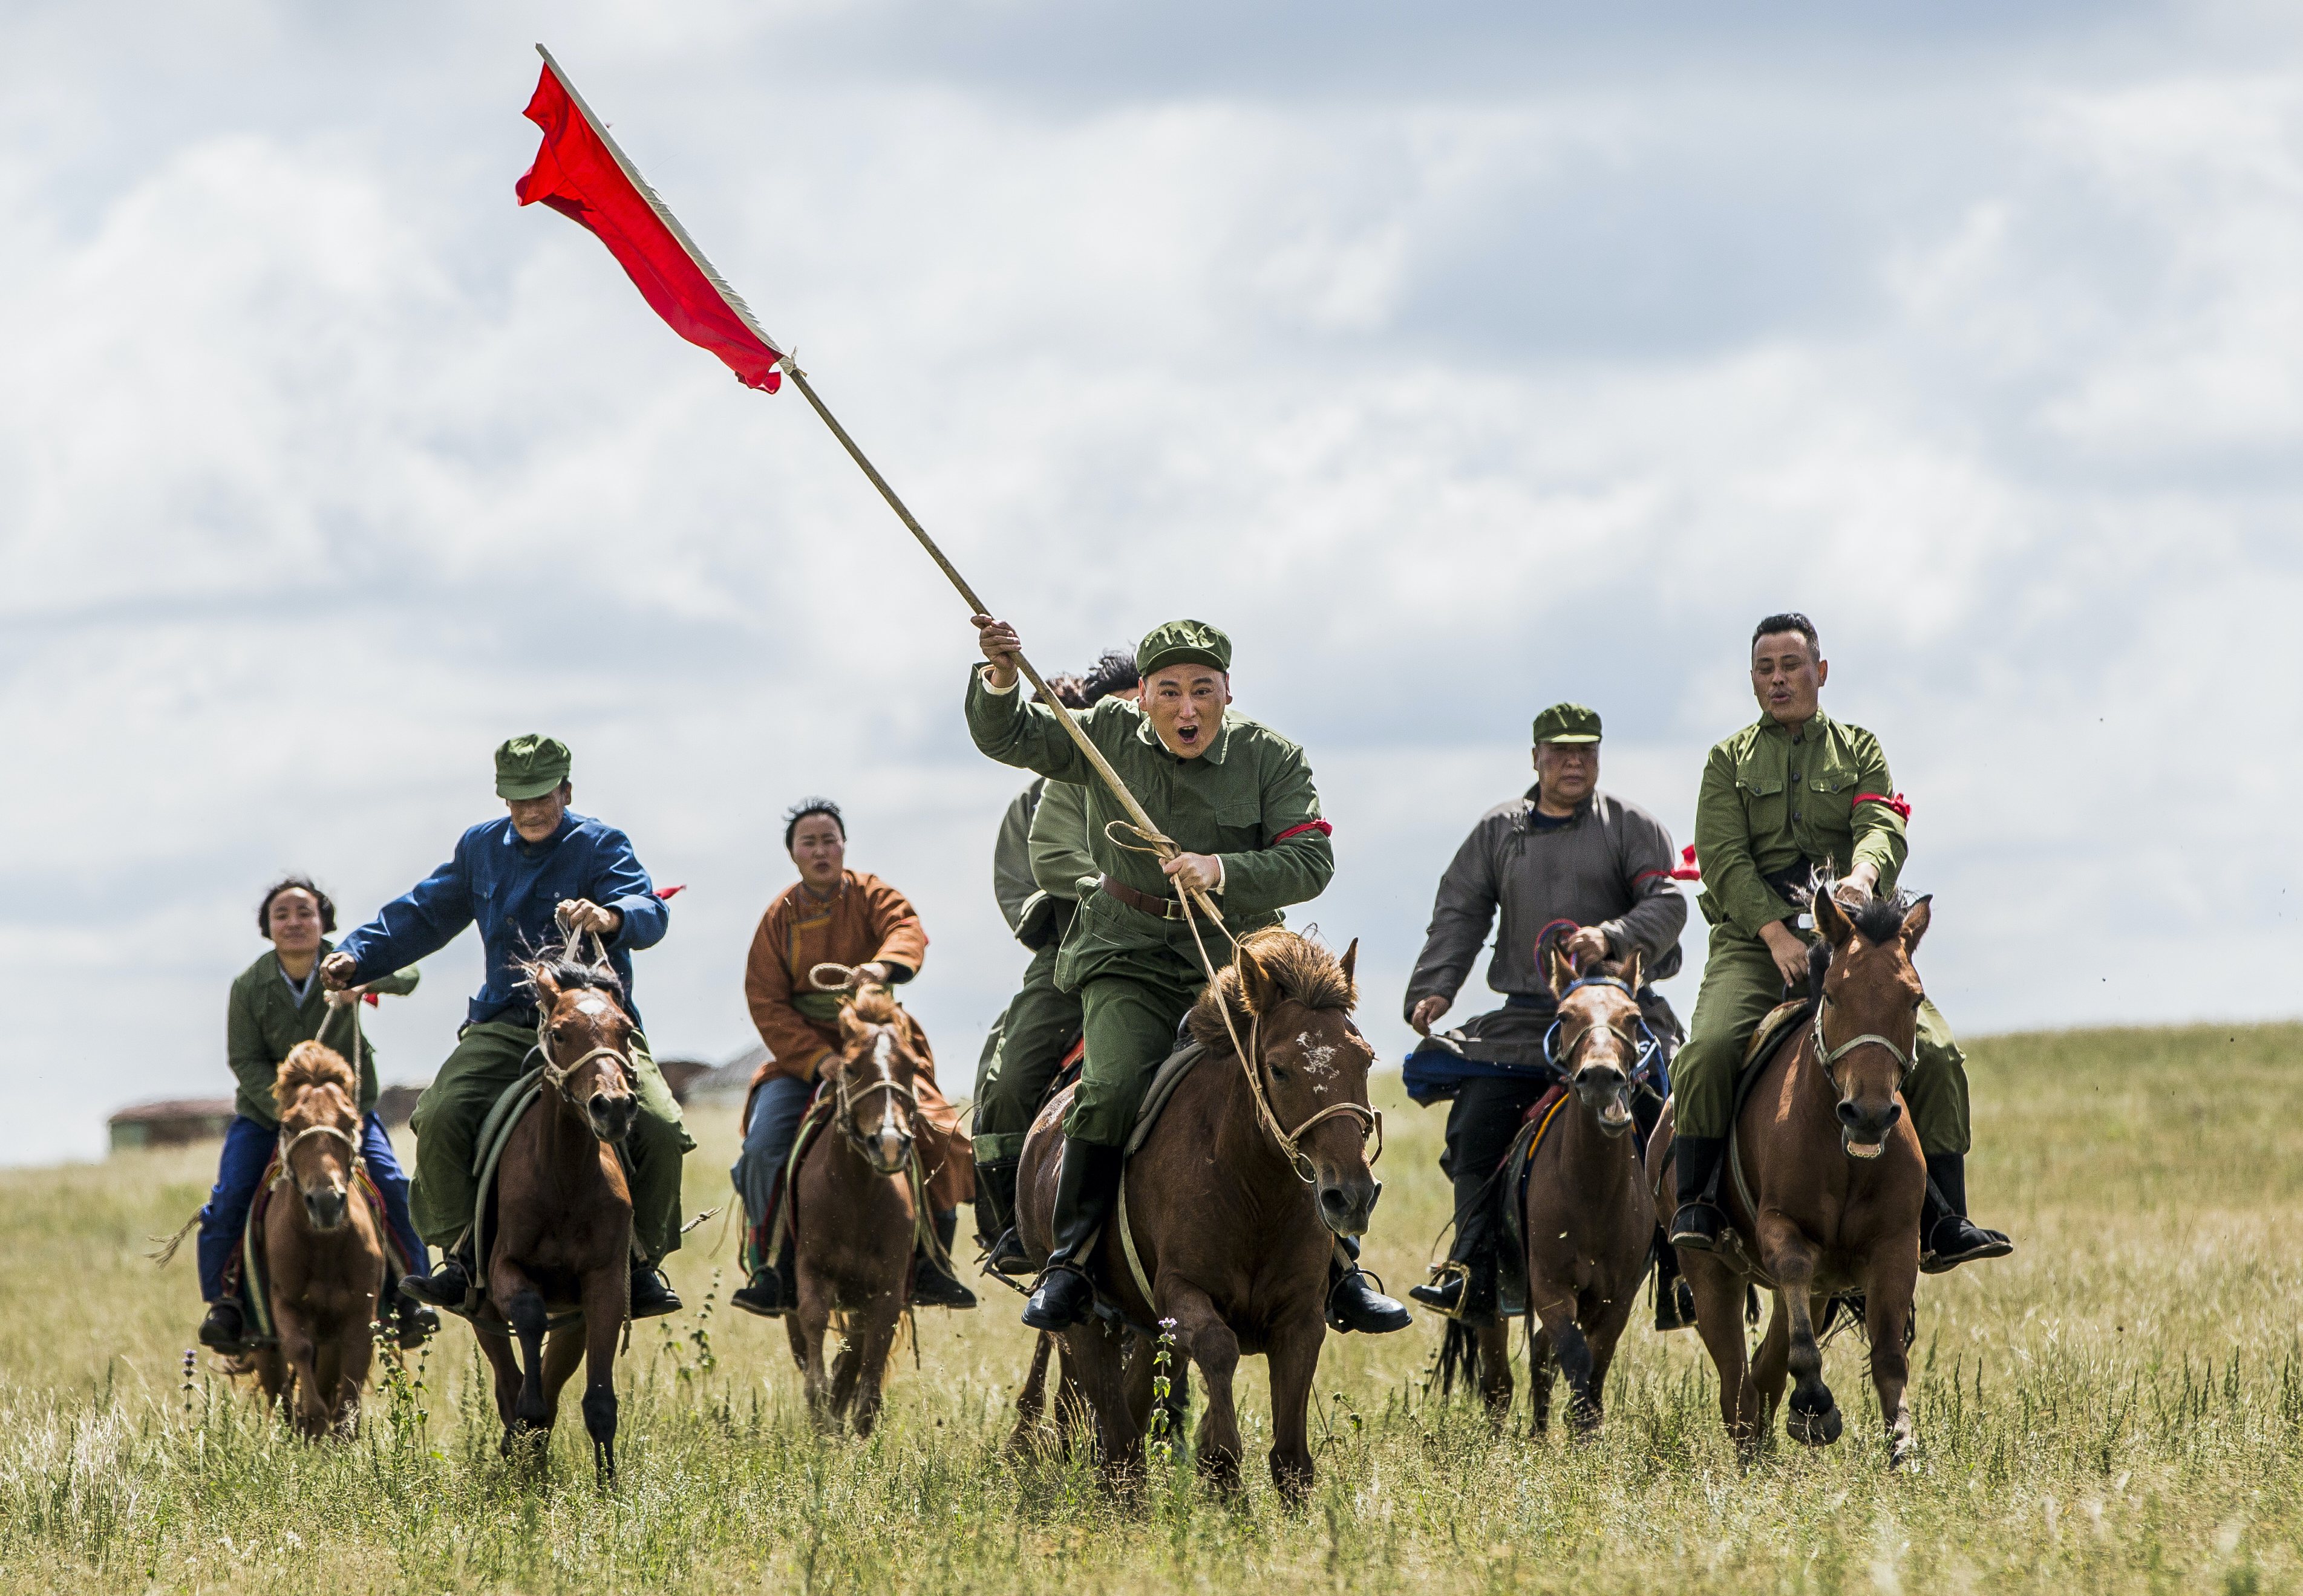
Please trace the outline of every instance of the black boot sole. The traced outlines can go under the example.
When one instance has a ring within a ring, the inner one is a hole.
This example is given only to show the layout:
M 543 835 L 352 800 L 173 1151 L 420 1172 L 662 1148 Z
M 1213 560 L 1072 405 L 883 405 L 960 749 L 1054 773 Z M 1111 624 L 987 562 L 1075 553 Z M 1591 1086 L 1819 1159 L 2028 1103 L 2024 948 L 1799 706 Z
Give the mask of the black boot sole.
M 2011 1256 L 2015 1249 L 2012 1241 L 1999 1237 L 1953 1255 L 1931 1251 L 1922 1254 L 1919 1265 L 1921 1273 L 1939 1275 L 1966 1263 L 1988 1260 Z

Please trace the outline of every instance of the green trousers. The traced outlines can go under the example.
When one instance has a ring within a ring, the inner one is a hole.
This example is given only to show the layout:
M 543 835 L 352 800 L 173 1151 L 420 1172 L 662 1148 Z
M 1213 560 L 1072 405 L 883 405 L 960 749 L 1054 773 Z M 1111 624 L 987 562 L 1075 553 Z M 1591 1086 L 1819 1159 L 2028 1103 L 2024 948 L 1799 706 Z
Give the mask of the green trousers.
M 477 1191 L 472 1167 L 475 1140 L 490 1109 L 502 1092 L 529 1069 L 537 1033 L 528 1027 L 491 1021 L 468 1024 L 415 1109 L 409 1123 L 418 1138 L 410 1206 L 417 1230 L 427 1243 L 446 1250 L 471 1224 Z M 679 1246 L 682 1159 L 696 1145 L 685 1130 L 680 1111 L 640 1036 L 635 1033 L 630 1046 L 639 1111 L 624 1147 L 630 1161 L 634 1238 L 652 1263 Z
M 1102 959 L 1102 968 L 1079 987 L 1085 1046 L 1081 1079 L 1064 1128 L 1067 1136 L 1104 1147 L 1122 1147 L 1132 1132 L 1142 1101 L 1157 1068 L 1176 1050 L 1177 1026 L 1199 997 L 1205 978 L 1195 962 L 1188 966 L 1158 950 L 1143 950 L 1128 957 Z
M 1060 990 L 1054 982 L 1059 947 L 1052 941 L 1036 952 L 1026 969 L 1025 980 L 988 1041 L 976 1081 L 973 1142 L 975 1159 L 980 1165 L 1019 1157 L 1033 1119 L 1066 1054 L 1083 1031 L 1083 1001 L 1080 994 Z
M 1743 1051 L 1766 1014 L 1784 998 L 1782 977 L 1765 943 L 1724 923 L 1711 928 L 1708 954 L 1688 1038 L 1670 1065 L 1677 1133 L 1721 1138 L 1727 1134 Z M 1919 1011 L 1914 1066 L 1902 1090 L 1924 1155 L 1966 1154 L 1970 1148 L 1969 1090 L 1962 1054 L 1944 1018 L 1929 1000 Z

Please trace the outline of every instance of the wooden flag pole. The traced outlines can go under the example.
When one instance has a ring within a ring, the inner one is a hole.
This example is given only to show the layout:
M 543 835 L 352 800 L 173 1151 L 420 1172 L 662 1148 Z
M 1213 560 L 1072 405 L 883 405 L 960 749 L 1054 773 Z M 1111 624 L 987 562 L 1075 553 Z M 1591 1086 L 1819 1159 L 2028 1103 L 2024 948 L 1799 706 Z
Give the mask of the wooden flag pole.
M 780 369 L 798 389 L 828 428 L 971 608 L 971 615 L 992 614 L 825 405 L 789 354 L 780 363 Z M 1019 670 L 1052 709 L 1052 712 L 1126 811 L 1132 823 L 1163 861 L 1174 857 L 1181 850 L 1160 830 L 1114 769 L 1019 650 L 1011 656 Z M 1191 896 L 1218 927 L 1224 925 L 1221 914 L 1206 893 L 1193 888 Z

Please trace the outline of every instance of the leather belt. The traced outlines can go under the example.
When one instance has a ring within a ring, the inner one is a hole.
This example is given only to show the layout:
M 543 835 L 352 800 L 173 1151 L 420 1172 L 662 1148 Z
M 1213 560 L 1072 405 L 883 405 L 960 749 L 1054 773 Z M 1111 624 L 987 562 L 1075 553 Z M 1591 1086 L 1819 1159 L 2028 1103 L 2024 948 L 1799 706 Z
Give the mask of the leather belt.
M 1100 891 L 1138 911 L 1164 920 L 1179 920 L 1184 919 L 1184 907 L 1177 898 L 1145 894 L 1118 881 L 1107 874 L 1099 878 L 1098 887 Z

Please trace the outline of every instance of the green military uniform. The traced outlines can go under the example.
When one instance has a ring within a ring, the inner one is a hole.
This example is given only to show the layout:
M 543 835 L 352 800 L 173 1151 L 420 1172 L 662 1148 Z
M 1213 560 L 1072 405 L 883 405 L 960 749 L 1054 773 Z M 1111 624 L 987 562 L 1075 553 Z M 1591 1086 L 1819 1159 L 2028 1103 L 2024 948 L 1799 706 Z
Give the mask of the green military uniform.
M 315 979 L 301 1003 L 283 978 L 276 952 L 268 949 L 231 984 L 228 1005 L 227 1058 L 236 1079 L 235 1113 L 267 1128 L 278 1122 L 274 1088 L 280 1063 L 299 1043 L 321 1039 L 349 1058 L 354 1019 L 326 1005 L 325 985 Z M 359 1111 L 363 1119 L 373 1111 L 380 1091 L 372 1047 L 363 1033 L 357 1067 L 359 1079 Z M 369 989 L 383 995 L 405 995 L 418 988 L 420 972 L 411 966 L 368 983 Z M 324 959 L 335 950 L 333 942 L 323 940 L 316 957 Z
M 491 1021 L 467 1024 L 409 1121 L 424 1161 L 411 1196 L 411 1215 L 423 1239 L 445 1251 L 472 1223 L 478 1181 L 472 1170 L 475 1140 L 496 1098 L 536 1064 L 537 1033 L 534 1026 Z M 632 1147 L 633 1232 L 650 1257 L 662 1257 L 679 1245 L 679 1157 L 696 1146 L 684 1129 L 680 1109 L 654 1061 L 644 1036 L 634 1032 L 628 1048 L 639 1111 Z
M 1281 908 L 1318 896 L 1332 876 L 1335 860 L 1303 750 L 1255 720 L 1227 710 L 1205 753 L 1185 760 L 1168 752 L 1135 701 L 1108 699 L 1075 718 L 1160 829 L 1185 852 L 1216 855 L 1223 869 L 1223 891 L 1215 896 L 1235 937 L 1281 921 Z M 1191 930 L 1182 919 L 1167 920 L 1098 889 L 1085 892 L 1054 961 L 1055 985 L 1081 995 L 1087 1055 L 1065 1132 L 1076 1140 L 1117 1149 L 1127 1138 L 1151 1075 L 1174 1047 L 1177 1027 L 1206 980 Z M 1080 789 L 1092 869 L 1146 897 L 1174 898 L 1172 885 L 1152 853 L 1127 851 L 1105 834 L 1107 822 L 1127 819 L 1124 810 L 1047 706 L 1030 703 L 1020 692 L 993 693 L 979 669 L 971 669 L 965 710 L 975 745 L 989 756 Z M 1219 631 L 1195 622 L 1177 622 L 1152 633 L 1138 653 L 1146 676 L 1162 659 L 1199 658 L 1227 670 L 1230 644 Z M 1220 932 L 1202 924 L 1210 957 L 1220 966 L 1229 956 Z
M 1797 735 L 1765 718 L 1710 750 L 1700 792 L 1693 835 L 1704 886 L 1698 906 L 1710 927 L 1708 954 L 1688 1038 L 1673 1064 L 1676 1132 L 1690 1137 L 1725 1137 L 1742 1053 L 1760 1021 L 1784 996 L 1781 974 L 1759 931 L 1767 923 L 1793 920 L 1796 912 L 1783 891 L 1819 865 L 1835 878 L 1867 861 L 1877 867 L 1877 893 L 1892 895 L 1907 851 L 1906 820 L 1877 737 L 1818 711 Z M 1927 1001 L 1919 1010 L 1914 1066 L 1902 1090 L 1925 1155 L 1965 1154 L 1970 1147 L 1969 1096 L 1962 1054 L 1944 1017 Z
M 1044 781 L 1021 841 L 1026 878 L 1036 888 L 1017 904 L 1010 919 L 1019 941 L 1033 950 L 1022 987 L 989 1037 L 976 1087 L 973 1145 L 979 1166 L 1019 1158 L 1033 1118 L 1059 1063 L 1083 1028 L 1083 1006 L 1079 995 L 1057 984 L 1059 953 L 1083 892 L 1092 892 L 1099 871 L 1089 849 L 1084 788 L 1067 783 Z M 1010 1058 L 1023 1065 L 1020 1075 L 1006 1068 Z M 1000 850 L 1006 851 L 1011 839 L 1003 827 Z

